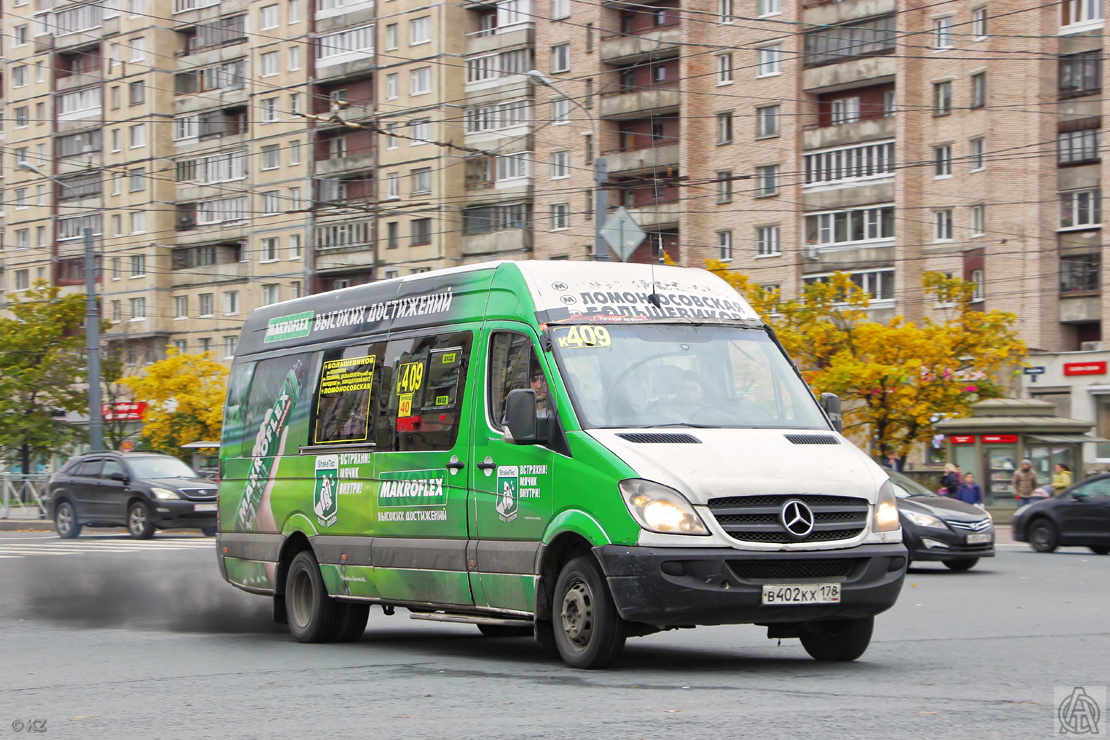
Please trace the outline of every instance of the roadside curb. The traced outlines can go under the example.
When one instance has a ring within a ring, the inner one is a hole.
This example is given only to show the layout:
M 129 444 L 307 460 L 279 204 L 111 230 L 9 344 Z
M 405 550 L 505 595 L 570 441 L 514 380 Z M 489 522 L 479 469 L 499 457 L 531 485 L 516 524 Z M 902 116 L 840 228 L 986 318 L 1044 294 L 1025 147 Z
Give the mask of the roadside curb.
M 54 527 L 54 523 L 50 520 L 46 519 L 0 519 L 0 531 L 53 531 Z

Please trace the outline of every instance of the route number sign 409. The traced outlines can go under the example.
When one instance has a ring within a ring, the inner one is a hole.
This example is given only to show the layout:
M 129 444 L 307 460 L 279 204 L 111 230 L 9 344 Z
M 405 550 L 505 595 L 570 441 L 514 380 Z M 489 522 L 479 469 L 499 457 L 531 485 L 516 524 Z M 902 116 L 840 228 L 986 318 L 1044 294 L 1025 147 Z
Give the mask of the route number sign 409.
M 560 348 L 575 349 L 579 348 L 608 347 L 612 344 L 611 335 L 605 327 L 585 326 L 578 326 L 562 327 L 555 329 L 555 337 Z

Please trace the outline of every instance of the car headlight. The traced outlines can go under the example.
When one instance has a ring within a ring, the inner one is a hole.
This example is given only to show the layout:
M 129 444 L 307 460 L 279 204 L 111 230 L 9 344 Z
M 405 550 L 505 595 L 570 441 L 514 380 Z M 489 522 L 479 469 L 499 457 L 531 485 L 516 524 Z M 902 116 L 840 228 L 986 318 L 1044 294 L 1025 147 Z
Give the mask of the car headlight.
M 899 515 L 894 488 L 892 483 L 889 479 L 884 482 L 879 491 L 878 498 L 873 514 L 872 527 L 872 532 L 888 532 L 897 531 L 900 527 Z
M 167 489 L 158 487 L 151 487 L 151 494 L 157 499 L 179 499 L 180 497 L 177 492 Z
M 901 512 L 911 521 L 918 526 L 932 528 L 947 529 L 946 525 L 936 517 L 924 513 L 906 510 Z
M 640 479 L 628 479 L 620 482 L 619 487 L 629 512 L 641 527 L 653 532 L 698 535 L 709 535 L 708 531 L 701 519 L 692 506 L 683 496 L 673 489 L 651 481 Z

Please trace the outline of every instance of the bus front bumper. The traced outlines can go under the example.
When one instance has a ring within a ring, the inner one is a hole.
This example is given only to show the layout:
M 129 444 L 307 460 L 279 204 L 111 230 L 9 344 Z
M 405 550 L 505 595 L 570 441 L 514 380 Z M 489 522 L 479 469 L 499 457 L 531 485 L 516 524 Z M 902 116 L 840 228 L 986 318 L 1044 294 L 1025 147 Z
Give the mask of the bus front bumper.
M 900 543 L 861 545 L 850 549 L 814 551 L 758 552 L 721 548 L 659 548 L 611 545 L 593 548 L 606 577 L 618 611 L 625 620 L 659 626 L 683 626 L 725 624 L 763 624 L 859 618 L 875 615 L 893 606 L 900 592 L 907 565 L 907 549 Z M 829 604 L 763 605 L 763 585 L 798 585 L 840 583 L 840 602 Z

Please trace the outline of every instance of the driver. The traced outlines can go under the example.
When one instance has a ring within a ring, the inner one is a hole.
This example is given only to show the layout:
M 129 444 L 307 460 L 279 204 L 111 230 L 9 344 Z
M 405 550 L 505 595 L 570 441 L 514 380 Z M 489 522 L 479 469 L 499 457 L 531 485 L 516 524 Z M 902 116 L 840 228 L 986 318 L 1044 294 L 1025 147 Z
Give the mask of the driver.
M 678 404 L 687 407 L 697 404 L 704 404 L 704 390 L 699 380 L 694 375 L 688 375 L 682 382 L 678 389 L 675 399 Z

